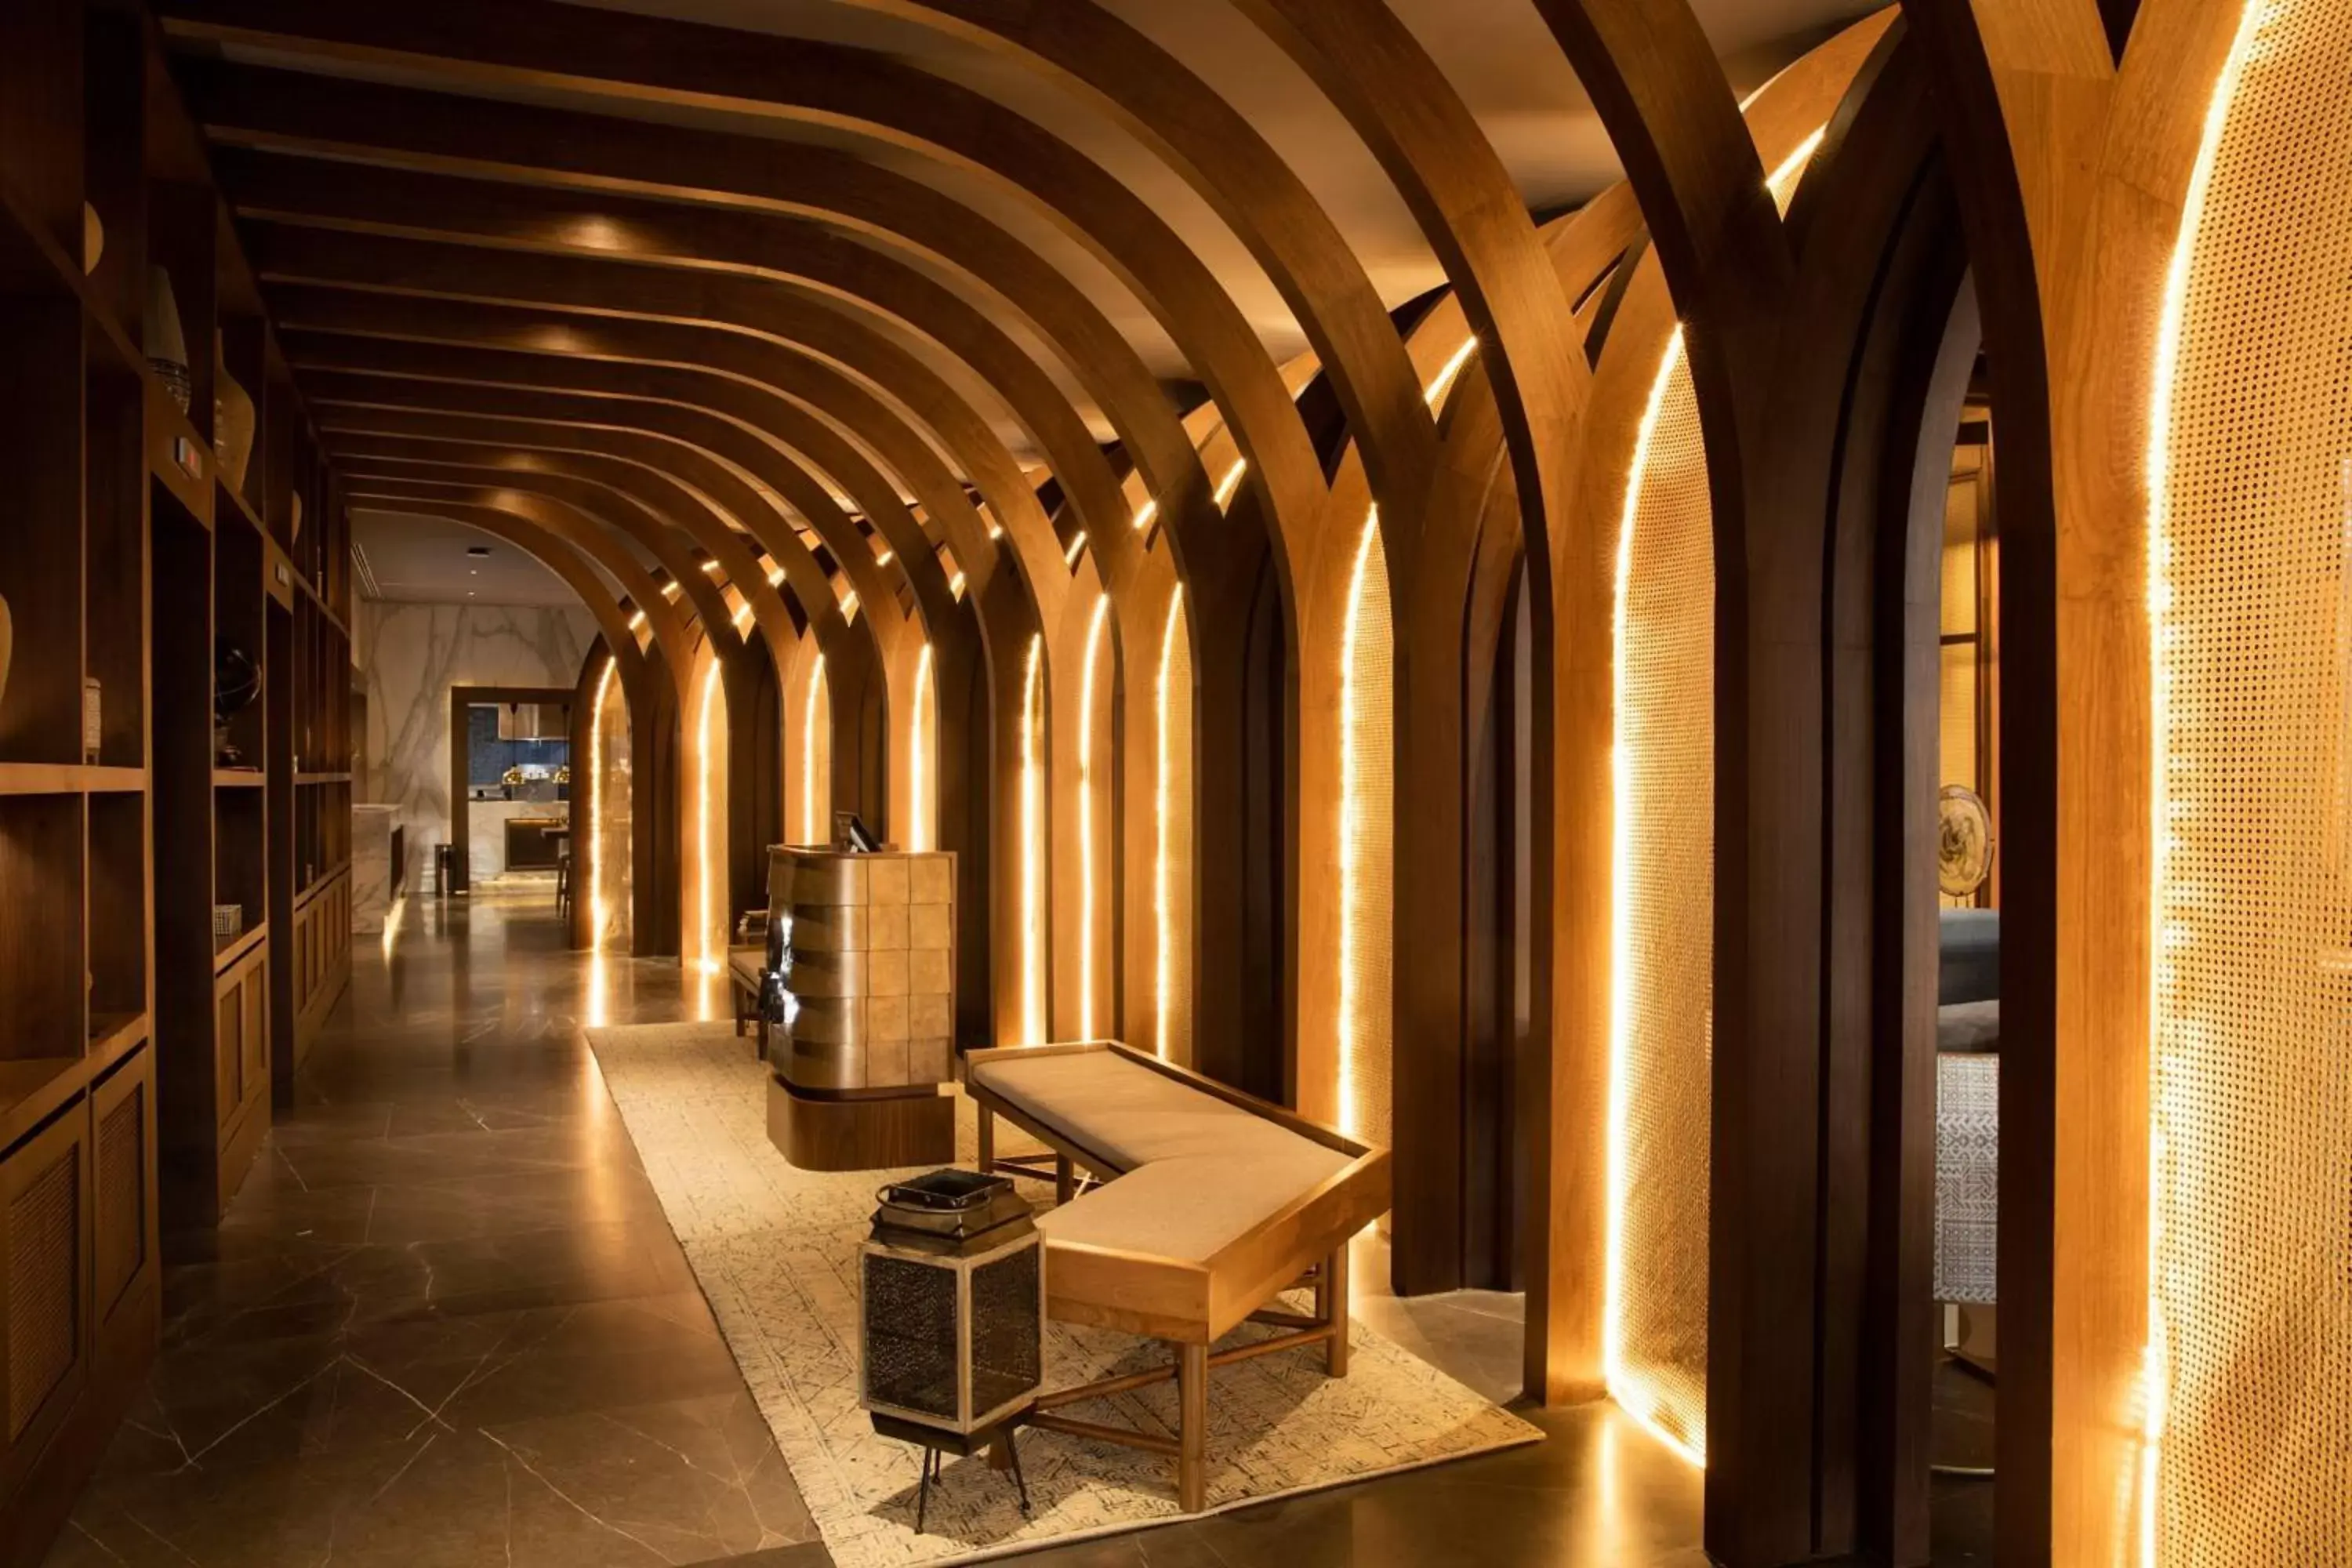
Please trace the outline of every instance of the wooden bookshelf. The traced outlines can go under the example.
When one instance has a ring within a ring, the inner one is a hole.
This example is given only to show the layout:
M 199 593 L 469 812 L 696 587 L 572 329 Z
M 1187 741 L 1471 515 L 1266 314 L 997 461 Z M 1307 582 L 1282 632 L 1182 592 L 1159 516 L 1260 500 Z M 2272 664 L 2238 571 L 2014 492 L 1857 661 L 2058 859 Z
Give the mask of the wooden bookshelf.
M 299 972 L 315 1022 L 348 974 L 349 940 L 328 935 L 334 868 L 348 860 L 348 538 L 340 493 L 285 367 L 202 145 L 170 81 L 152 20 L 129 0 L 9 0 L 0 12 L 0 381 L 11 461 L 0 467 L 0 589 L 14 619 L 13 662 L 0 697 L 0 1293 L 6 1304 L 0 1359 L 13 1416 L 0 1444 L 0 1563 L 38 1561 L 151 1362 L 159 1338 L 164 1239 L 214 1225 L 268 1125 L 273 1089 L 291 1090 L 294 1007 L 278 999 L 280 976 Z M 145 356 L 152 267 L 169 275 L 190 360 L 184 411 Z M 241 646 L 261 668 L 261 698 L 227 721 L 226 766 L 214 735 L 215 647 Z M 228 377 L 253 397 L 256 437 L 241 484 L 220 463 L 214 396 Z M 240 931 L 224 942 L 213 935 L 214 904 L 241 905 Z M 103 227 L 103 249 L 86 254 L 85 203 Z

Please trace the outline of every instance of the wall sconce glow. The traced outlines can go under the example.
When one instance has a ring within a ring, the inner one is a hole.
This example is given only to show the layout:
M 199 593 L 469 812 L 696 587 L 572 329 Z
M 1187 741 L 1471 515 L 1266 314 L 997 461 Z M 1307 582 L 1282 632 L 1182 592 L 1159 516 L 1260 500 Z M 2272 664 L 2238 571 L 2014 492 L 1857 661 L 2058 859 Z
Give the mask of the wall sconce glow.
M 1171 815 L 1173 810 L 1172 690 L 1175 660 L 1183 621 L 1181 584 L 1171 595 L 1171 599 L 1162 639 L 1156 686 L 1156 722 L 1154 900 L 1156 947 L 1154 997 L 1154 1050 L 1163 1060 L 1170 1059 L 1174 1007 L 1176 922 L 1173 880 L 1175 874 L 1171 840 Z
M 1023 844 L 1022 856 L 1021 915 L 1024 936 L 1022 997 L 1022 1044 L 1044 1043 L 1048 1037 L 1045 989 L 1046 956 L 1045 946 L 1044 888 L 1045 861 L 1044 782 L 1041 760 L 1042 698 L 1042 635 L 1033 634 L 1024 672 L 1021 732 L 1021 805 Z
M 716 576 L 721 570 L 720 563 L 714 558 L 704 560 L 700 564 L 703 572 Z
M 699 885 L 699 907 L 697 937 L 702 954 L 698 967 L 706 975 L 719 973 L 721 939 L 714 945 L 717 914 L 717 886 L 720 874 L 720 857 L 714 840 L 713 798 L 716 787 L 712 753 L 714 740 L 713 715 L 720 701 L 719 664 L 715 656 L 710 658 L 702 688 L 697 730 L 698 817 L 697 837 Z
M 818 800 L 819 777 L 818 756 L 822 733 L 820 726 L 826 704 L 825 664 L 823 653 L 816 655 L 805 696 L 803 752 L 803 817 L 801 843 L 817 846 L 827 841 L 824 829 L 824 814 Z
M 644 628 L 648 617 L 641 608 L 633 612 L 627 624 L 628 629 L 634 632 Z
M 965 591 L 966 580 L 963 573 L 959 569 L 951 574 L 949 585 L 951 596 L 960 602 Z
M 1444 364 L 1424 391 L 1425 404 L 1433 410 L 1437 407 L 1454 381 L 1478 348 L 1478 341 L 1474 334 L 1465 340 Z
M 783 582 L 785 574 L 782 568 L 778 567 L 768 571 L 767 579 L 772 587 L 781 586 Z
M 682 585 L 673 578 L 666 581 L 661 584 L 661 590 L 665 596 L 675 602 L 682 592 Z
M 1094 771 L 1097 685 L 1109 604 L 1108 595 L 1098 596 L 1089 627 L 1085 656 L 1081 701 L 1076 718 L 1078 754 L 1078 829 L 1081 860 L 1082 908 L 1081 917 L 1080 1038 L 1097 1039 L 1097 904 L 1094 805 L 1097 790 Z
M 886 566 L 891 563 L 895 558 L 895 552 L 886 547 L 877 557 L 877 563 Z
M 747 604 L 733 616 L 733 623 L 739 632 L 747 632 L 752 624 L 754 617 L 752 608 Z
M 1074 570 L 1076 560 L 1085 549 L 1087 542 L 1087 534 L 1082 530 L 1074 536 L 1065 552 L 1066 564 Z
M 1156 519 L 1158 505 L 1156 499 L 1149 500 L 1134 512 L 1132 528 L 1139 532 L 1148 531 Z
M 919 650 L 914 687 L 913 710 L 909 717 L 909 799 L 910 819 L 907 835 L 909 848 L 919 852 L 931 848 L 931 825 L 933 820 L 928 736 L 931 703 L 932 648 L 927 641 Z
M 854 621 L 858 608 L 858 596 L 854 589 L 845 590 L 841 596 L 841 610 L 845 618 Z
M 1237 458 L 1218 482 L 1213 492 L 1214 502 L 1221 511 L 1227 510 L 1246 472 L 1247 463 L 1245 458 Z

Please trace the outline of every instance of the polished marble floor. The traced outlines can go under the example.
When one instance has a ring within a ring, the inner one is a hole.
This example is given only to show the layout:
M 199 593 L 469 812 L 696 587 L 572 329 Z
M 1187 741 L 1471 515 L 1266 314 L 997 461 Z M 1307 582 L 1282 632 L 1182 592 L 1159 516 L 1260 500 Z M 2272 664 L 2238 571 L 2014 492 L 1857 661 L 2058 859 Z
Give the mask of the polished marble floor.
M 607 962 L 597 975 L 561 947 L 547 890 L 532 887 L 448 902 L 410 900 L 393 937 L 358 942 L 352 986 L 219 1231 L 167 1241 L 165 1348 L 149 1384 L 49 1559 L 50 1564 L 400 1565 L 404 1568 L 681 1563 L 726 1558 L 765 1566 L 824 1563 L 814 1529 L 678 1249 L 575 1025 L 588 995 L 617 1021 L 678 1015 L 675 966 Z
M 149 1385 L 48 1561 L 51 1568 L 113 1564 L 587 1568 L 724 1562 L 743 1568 L 820 1568 L 828 1559 L 681 1255 L 577 1026 L 716 1016 L 724 996 L 682 994 L 675 964 L 588 959 L 562 950 L 545 889 L 490 885 L 467 900 L 410 900 L 391 935 L 359 942 L 352 987 L 219 1232 L 173 1239 L 164 1350 Z M 1471 1563 L 1699 1568 L 1700 1477 L 1608 1405 L 1524 1413 L 1549 1435 L 1543 1444 L 1174 1526 L 1045 1550 L 1019 1560 L 1040 1568 L 1272 1568 Z M 1403 1302 L 1380 1296 L 1379 1238 L 1366 1237 L 1358 1263 L 1360 1318 L 1498 1402 L 1517 1393 L 1519 1300 L 1481 1291 Z M 1966 1528 L 1938 1549 L 1938 1563 L 1980 1563 Z

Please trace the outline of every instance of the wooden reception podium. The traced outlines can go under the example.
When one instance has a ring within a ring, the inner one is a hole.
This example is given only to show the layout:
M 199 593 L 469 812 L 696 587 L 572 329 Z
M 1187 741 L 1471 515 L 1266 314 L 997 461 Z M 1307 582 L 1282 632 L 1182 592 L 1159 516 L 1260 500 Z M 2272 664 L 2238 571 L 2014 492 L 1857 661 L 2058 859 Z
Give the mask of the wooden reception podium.
M 812 1170 L 861 1170 L 952 1163 L 954 1156 L 953 1101 L 943 1091 L 954 1076 L 955 871 L 953 853 L 778 846 L 770 852 L 770 913 L 783 934 L 784 1021 L 771 1041 L 770 1138 L 794 1165 Z

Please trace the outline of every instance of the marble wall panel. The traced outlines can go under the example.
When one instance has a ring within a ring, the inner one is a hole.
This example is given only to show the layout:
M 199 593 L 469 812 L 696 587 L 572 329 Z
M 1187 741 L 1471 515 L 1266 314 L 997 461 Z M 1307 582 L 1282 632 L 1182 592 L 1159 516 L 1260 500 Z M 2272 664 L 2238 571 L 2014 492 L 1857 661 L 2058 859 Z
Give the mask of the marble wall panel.
M 433 846 L 450 838 L 448 693 L 453 685 L 501 685 L 571 689 L 596 633 L 586 609 L 368 601 L 361 604 L 354 653 L 366 686 L 365 775 L 358 794 L 365 800 L 391 805 L 408 830 L 414 887 L 430 879 Z

